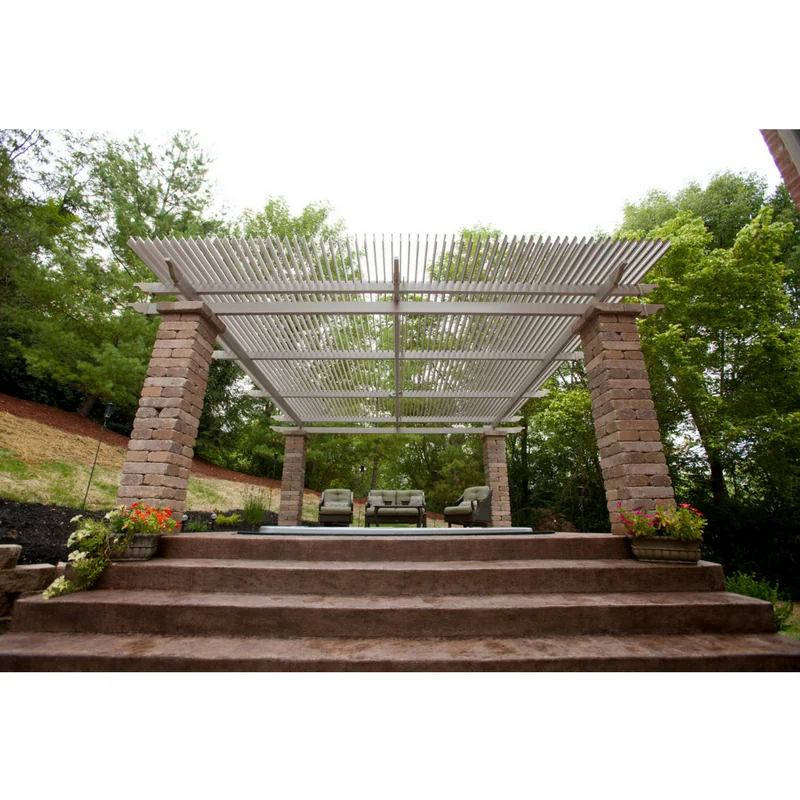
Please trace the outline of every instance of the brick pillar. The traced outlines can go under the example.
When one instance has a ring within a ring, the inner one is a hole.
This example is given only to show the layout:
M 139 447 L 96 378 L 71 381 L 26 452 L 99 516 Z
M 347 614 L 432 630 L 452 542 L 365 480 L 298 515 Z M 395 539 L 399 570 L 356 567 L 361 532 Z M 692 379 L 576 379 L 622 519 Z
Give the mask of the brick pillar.
M 173 508 L 173 517 L 179 520 L 185 509 L 187 489 L 199 421 L 216 337 L 225 331 L 224 325 L 203 302 L 157 303 L 161 320 L 127 451 L 118 497 L 120 503 L 129 504 L 139 499 L 148 505 Z
M 301 525 L 302 520 L 302 511 L 307 445 L 309 434 L 302 432 L 285 434 L 285 451 L 282 478 L 279 517 L 278 525 L 295 526 Z
M 608 507 L 613 533 L 625 534 L 626 530 L 618 521 L 618 503 L 622 502 L 622 509 L 654 509 L 657 502 L 665 507 L 674 505 L 674 494 L 669 475 L 635 319 L 642 311 L 636 304 L 595 304 L 575 327 L 576 333 L 580 331 Z
M 485 484 L 492 489 L 492 516 L 491 527 L 506 527 L 511 525 L 511 515 L 506 452 L 505 433 L 495 431 L 482 433 Z

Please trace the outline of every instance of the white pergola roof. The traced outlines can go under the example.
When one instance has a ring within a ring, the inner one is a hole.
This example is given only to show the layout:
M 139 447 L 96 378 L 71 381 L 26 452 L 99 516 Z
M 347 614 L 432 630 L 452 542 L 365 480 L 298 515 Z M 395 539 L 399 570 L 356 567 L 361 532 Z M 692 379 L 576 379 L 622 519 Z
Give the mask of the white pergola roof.
M 328 241 L 261 239 L 130 239 L 130 246 L 159 279 L 159 283 L 137 284 L 148 293 L 204 301 L 228 327 L 214 357 L 235 359 L 261 390 L 257 394 L 271 397 L 283 414 L 277 418 L 314 432 L 309 423 L 391 425 L 390 432 L 405 426 L 436 423 L 451 425 L 478 424 L 491 427 L 510 422 L 523 403 L 537 392 L 562 361 L 583 358 L 572 326 L 592 303 L 645 295 L 655 287 L 638 283 L 670 246 L 666 241 L 528 238 L 443 236 L 349 237 Z M 157 314 L 154 304 L 143 303 L 133 306 L 143 313 Z

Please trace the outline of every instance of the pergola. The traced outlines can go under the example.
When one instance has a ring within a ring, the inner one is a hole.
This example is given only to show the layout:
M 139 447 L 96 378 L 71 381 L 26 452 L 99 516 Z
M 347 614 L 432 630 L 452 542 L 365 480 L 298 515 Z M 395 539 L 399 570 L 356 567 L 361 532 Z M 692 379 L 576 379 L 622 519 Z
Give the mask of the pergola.
M 300 506 L 287 500 L 286 491 L 301 493 L 307 435 L 315 433 L 482 433 L 487 473 L 503 449 L 500 483 L 505 476 L 504 439 L 526 399 L 536 396 L 562 361 L 586 358 L 585 326 L 601 312 L 628 327 L 634 315 L 652 313 L 657 306 L 619 303 L 625 297 L 643 298 L 655 286 L 639 283 L 670 245 L 661 240 L 557 239 L 538 237 L 400 236 L 321 240 L 262 238 L 130 240 L 130 245 L 159 280 L 138 286 L 153 296 L 178 296 L 179 303 L 137 303 L 136 310 L 163 318 L 143 396 L 142 431 L 161 431 L 155 442 L 169 441 L 167 419 L 185 423 L 186 450 L 192 447 L 206 379 L 210 358 L 234 359 L 258 388 L 257 395 L 271 398 L 281 412 L 277 419 L 288 441 L 281 509 L 282 525 L 299 518 Z M 185 499 L 185 491 L 173 483 L 176 502 Z M 137 485 L 165 488 L 153 478 Z M 192 362 L 180 367 L 174 359 Z

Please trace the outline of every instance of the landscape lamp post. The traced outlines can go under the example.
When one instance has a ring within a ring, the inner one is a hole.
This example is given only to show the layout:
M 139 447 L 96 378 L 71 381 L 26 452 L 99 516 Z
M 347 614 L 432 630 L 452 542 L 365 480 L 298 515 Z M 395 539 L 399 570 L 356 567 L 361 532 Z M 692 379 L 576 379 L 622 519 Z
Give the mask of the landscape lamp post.
M 363 518 L 364 516 L 363 526 L 367 525 L 366 524 L 366 485 L 364 489 L 365 496 L 364 500 L 362 504 Z M 360 464 L 359 471 L 363 475 L 366 471 L 366 466 Z M 363 480 L 359 482 L 359 488 L 360 488 Z
M 108 403 L 105 408 L 103 424 L 102 424 L 98 443 L 98 447 L 95 455 L 93 465 L 90 474 L 84 499 L 80 509 L 84 511 L 95 468 L 99 454 L 104 432 L 108 421 L 112 415 L 115 407 L 112 403 Z

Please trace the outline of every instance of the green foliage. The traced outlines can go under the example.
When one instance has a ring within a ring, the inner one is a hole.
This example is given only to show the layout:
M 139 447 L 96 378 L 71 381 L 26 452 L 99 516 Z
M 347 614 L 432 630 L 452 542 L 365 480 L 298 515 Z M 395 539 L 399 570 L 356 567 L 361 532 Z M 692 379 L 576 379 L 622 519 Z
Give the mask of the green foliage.
M 230 515 L 218 514 L 216 521 L 216 527 L 223 528 L 234 527 L 240 524 L 242 520 L 242 516 L 235 513 Z
M 557 515 L 563 515 L 579 529 L 591 531 L 608 531 L 610 526 L 591 410 L 591 402 L 582 363 L 565 363 L 545 385 L 546 396 L 530 400 L 521 410 L 523 432 L 508 437 L 509 471 L 512 511 L 517 520 L 527 519 L 536 509 L 549 508 Z
M 669 537 L 682 541 L 697 541 L 702 539 L 703 531 L 707 523 L 702 513 L 686 504 L 682 504 L 677 508 L 666 508 L 659 504 L 656 505 L 656 511 L 651 514 L 643 510 L 622 511 L 622 504 L 618 503 L 620 521 L 626 528 L 629 534 L 635 537 Z
M 698 182 L 691 182 L 672 198 L 665 192 L 658 190 L 651 191 L 637 204 L 627 203 L 623 209 L 623 222 L 619 232 L 625 234 L 650 234 L 682 213 L 699 220 L 710 233 L 710 243 L 713 248 L 731 248 L 740 230 L 753 220 L 765 203 L 766 180 L 755 174 L 737 174 L 729 172 L 721 172 L 713 176 L 704 190 Z
M 212 198 L 207 179 L 208 160 L 192 135 L 181 131 L 161 146 L 152 146 L 135 136 L 125 141 L 60 133 L 57 148 L 35 133 L 2 132 L 0 138 L 0 277 L 7 290 L 0 293 L 0 333 L 9 356 L 0 366 L 0 383 L 26 389 L 31 395 L 53 394 L 52 387 L 63 387 L 87 414 L 97 399 L 116 403 L 115 423 L 133 418 L 158 323 L 127 309 L 126 304 L 143 298 L 133 281 L 153 278 L 127 244 L 129 236 L 205 235 L 219 230 L 223 224 L 208 217 Z
M 73 571 L 73 580 L 60 576 L 42 593 L 45 600 L 65 594 L 90 589 L 98 579 L 113 557 L 120 555 L 130 543 L 135 533 L 168 533 L 175 529 L 177 523 L 169 517 L 169 509 L 156 509 L 141 503 L 135 503 L 129 508 L 121 506 L 106 514 L 104 519 L 99 521 L 85 518 L 81 515 L 74 517 L 70 522 L 78 522 L 79 526 L 68 539 L 68 546 L 78 546 L 67 556 Z
M 768 601 L 772 604 L 775 615 L 776 624 L 779 631 L 789 628 L 794 605 L 792 601 L 786 593 L 781 590 L 780 585 L 765 578 L 759 578 L 753 573 L 739 571 L 724 579 L 726 591 Z
M 338 237 L 344 231 L 344 221 L 331 222 L 330 218 L 333 208 L 328 203 L 309 203 L 299 214 L 293 217 L 288 203 L 283 197 L 269 198 L 262 211 L 246 210 L 239 221 L 237 228 L 238 233 L 247 237 L 276 237 L 281 240 L 285 238 L 291 240 L 296 236 L 309 239 Z
M 691 447 L 683 468 L 694 473 L 693 483 L 707 470 L 714 502 L 725 503 L 731 491 L 767 493 L 776 482 L 789 494 L 796 494 L 800 452 L 796 446 L 776 452 L 795 435 L 800 407 L 800 336 L 792 321 L 790 298 L 786 290 L 787 271 L 781 259 L 784 241 L 793 232 L 790 224 L 773 221 L 773 209 L 763 208 L 737 234 L 731 248 L 715 247 L 714 234 L 705 227 L 703 220 L 683 210 L 650 234 L 671 240 L 672 248 L 646 279 L 659 283 L 651 298 L 665 305 L 665 310 L 641 323 L 640 330 L 659 420 L 667 434 L 685 436 L 693 430 L 703 451 Z
M 254 527 L 259 526 L 263 522 L 264 514 L 267 508 L 267 497 L 264 489 L 255 489 L 248 487 L 244 493 L 244 502 L 243 506 L 244 518 L 249 525 Z
M 200 521 L 191 521 L 183 524 L 182 529 L 188 532 L 198 532 L 196 533 L 207 532 L 209 529 L 209 525 L 204 522 Z

